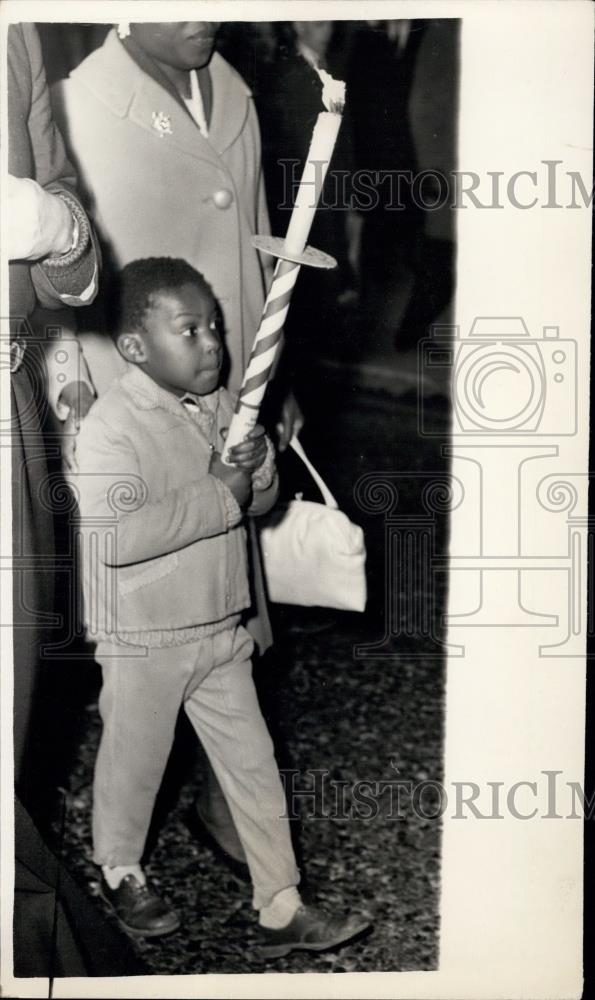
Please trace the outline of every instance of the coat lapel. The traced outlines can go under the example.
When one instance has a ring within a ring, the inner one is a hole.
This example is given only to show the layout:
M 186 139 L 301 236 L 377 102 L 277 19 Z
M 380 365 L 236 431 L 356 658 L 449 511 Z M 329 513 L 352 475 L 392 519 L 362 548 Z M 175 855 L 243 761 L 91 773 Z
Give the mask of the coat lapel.
M 113 29 L 108 35 L 101 49 L 91 54 L 71 75 L 88 88 L 119 117 L 129 117 L 132 122 L 153 136 L 156 143 L 167 143 L 196 158 L 218 163 L 217 151 L 211 143 L 202 136 L 198 127 L 186 109 L 181 98 L 174 96 L 171 91 L 141 68 L 126 50 Z M 157 125 L 154 115 L 161 124 Z
M 213 102 L 209 132 L 209 141 L 220 155 L 235 142 L 242 130 L 249 112 L 252 95 L 250 90 L 243 80 L 216 51 L 209 65 L 212 82 Z
M 167 143 L 194 157 L 218 162 L 217 154 L 208 140 L 204 138 L 195 122 L 185 108 L 172 95 L 146 74 L 139 71 L 139 77 L 129 110 L 130 120 L 153 135 L 158 143 Z

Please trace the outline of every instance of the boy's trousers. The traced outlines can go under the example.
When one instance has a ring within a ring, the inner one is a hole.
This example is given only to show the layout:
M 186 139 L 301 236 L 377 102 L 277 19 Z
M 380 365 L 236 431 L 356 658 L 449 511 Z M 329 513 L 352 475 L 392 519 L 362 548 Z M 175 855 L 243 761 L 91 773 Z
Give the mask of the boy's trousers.
M 242 625 L 182 646 L 153 649 L 99 642 L 95 655 L 102 668 L 103 686 L 98 704 L 104 726 L 95 767 L 93 815 L 94 861 L 100 865 L 118 866 L 140 863 L 156 797 L 172 746 L 178 711 L 182 704 L 203 745 L 225 795 L 246 854 L 253 885 L 253 904 L 258 910 L 269 903 L 276 892 L 299 882 L 286 815 L 286 804 L 272 743 L 257 701 L 250 659 L 254 643 Z

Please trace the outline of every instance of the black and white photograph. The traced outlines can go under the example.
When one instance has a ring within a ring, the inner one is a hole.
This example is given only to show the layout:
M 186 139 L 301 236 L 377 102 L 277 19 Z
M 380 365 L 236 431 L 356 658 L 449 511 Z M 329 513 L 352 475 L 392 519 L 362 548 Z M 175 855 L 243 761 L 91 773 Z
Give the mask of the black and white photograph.
M 592 538 L 587 506 L 593 103 L 593 7 L 583 2 L 222 3 L 60 2 L 50 5 L 8 0 L 2 6 L 2 524 L 2 991 L 7 996 L 195 996 L 581 997 L 583 986 L 583 830 L 595 805 L 584 769 L 587 607 Z

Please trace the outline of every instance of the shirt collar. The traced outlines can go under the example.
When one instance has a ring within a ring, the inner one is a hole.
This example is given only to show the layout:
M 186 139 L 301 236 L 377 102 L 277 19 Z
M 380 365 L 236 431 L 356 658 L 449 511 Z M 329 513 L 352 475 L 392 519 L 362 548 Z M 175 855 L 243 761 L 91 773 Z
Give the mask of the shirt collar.
M 219 394 L 219 389 L 216 389 L 211 393 L 203 395 L 199 395 L 189 392 L 185 393 L 182 397 L 179 398 L 179 402 L 183 404 L 189 401 L 197 405 L 200 410 L 213 412 L 217 409 Z

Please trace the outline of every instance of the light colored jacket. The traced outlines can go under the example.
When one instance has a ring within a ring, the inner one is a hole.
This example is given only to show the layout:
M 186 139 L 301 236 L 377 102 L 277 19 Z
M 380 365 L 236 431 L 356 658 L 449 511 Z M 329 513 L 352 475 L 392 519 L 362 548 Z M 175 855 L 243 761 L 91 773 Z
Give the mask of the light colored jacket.
M 119 268 L 134 259 L 159 255 L 184 258 L 206 276 L 222 309 L 230 364 L 227 386 L 233 394 L 239 387 L 262 312 L 265 292 L 263 266 L 250 241 L 256 232 L 270 232 L 262 178 L 259 126 L 251 93 L 244 81 L 217 52 L 209 65 L 214 101 L 207 140 L 187 111 L 164 87 L 136 64 L 112 30 L 101 47 L 86 58 L 68 77 L 53 88 L 54 112 L 59 121 L 99 233 L 107 260 Z M 118 357 L 106 339 L 104 364 L 117 370 Z M 232 197 L 229 203 L 218 196 L 222 191 Z
M 245 535 L 241 512 L 229 488 L 208 472 L 212 446 L 222 451 L 221 427 L 229 427 L 232 411 L 230 397 L 223 388 L 200 400 L 207 411 L 198 421 L 174 395 L 161 388 L 139 368 L 132 366 L 92 407 L 82 425 L 77 444 L 79 471 L 70 478 L 80 510 L 85 619 L 89 637 L 95 640 L 116 634 L 123 638 L 149 631 L 190 629 L 224 620 L 250 606 Z M 268 512 L 277 496 L 277 477 L 272 467 L 267 488 L 253 491 L 252 514 Z

